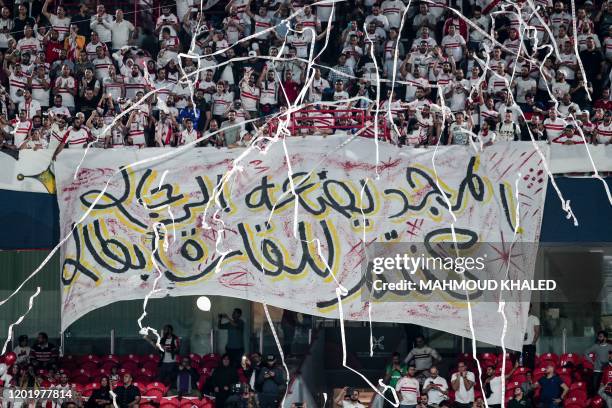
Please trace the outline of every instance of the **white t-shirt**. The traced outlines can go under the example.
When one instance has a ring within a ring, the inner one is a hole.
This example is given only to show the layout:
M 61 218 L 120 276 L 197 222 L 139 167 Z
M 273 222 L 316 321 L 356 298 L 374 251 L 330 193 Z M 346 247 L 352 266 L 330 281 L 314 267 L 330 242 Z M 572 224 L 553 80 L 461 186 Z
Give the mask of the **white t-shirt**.
M 365 408 L 365 406 L 359 402 L 355 402 L 349 401 L 344 400 L 343 402 L 342 400 L 342 408 Z
M 455 401 L 462 404 L 472 403 L 474 400 L 474 385 L 468 390 L 466 390 L 465 384 L 464 380 L 460 379 L 460 385 L 459 390 L 456 391 L 455 396 Z M 473 373 L 467 370 L 466 375 L 466 379 L 471 382 L 475 382 L 475 377 Z M 457 379 L 460 373 L 453 373 L 451 378 L 451 382 Z
M 534 326 L 539 326 L 540 322 L 538 318 L 534 315 L 529 315 L 528 317 L 525 335 L 524 336 L 524 340 L 523 344 L 532 344 L 535 334 Z
M 489 382 L 492 393 L 487 399 L 487 403 L 490 405 L 500 405 L 502 401 L 502 381 L 501 376 L 496 376 Z
M 122 20 L 121 22 L 114 21 L 111 28 L 112 40 L 112 45 L 113 49 L 119 49 L 124 46 L 128 44 L 130 32 L 134 32 L 134 27 L 132 23 L 126 20 Z
M 431 377 L 426 379 L 423 386 L 424 389 L 431 384 L 435 384 L 435 386 L 430 389 L 427 394 L 428 396 L 428 400 L 430 404 L 439 404 L 443 401 L 447 399 L 446 395 L 442 392 L 448 390 L 448 384 L 445 378 L 438 376 L 435 379 Z

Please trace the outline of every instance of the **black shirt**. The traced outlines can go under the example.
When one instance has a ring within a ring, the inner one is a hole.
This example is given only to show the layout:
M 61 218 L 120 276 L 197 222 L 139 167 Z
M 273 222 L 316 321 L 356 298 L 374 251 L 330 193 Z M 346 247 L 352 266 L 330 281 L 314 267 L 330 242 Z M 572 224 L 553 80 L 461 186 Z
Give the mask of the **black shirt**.
M 71 24 L 77 25 L 78 29 L 77 35 L 84 35 L 88 41 L 91 35 L 90 20 L 90 16 L 88 15 L 83 16 L 80 14 L 75 14 L 71 19 Z
M 18 17 L 16 17 L 13 22 L 14 26 L 13 27 L 13 32 L 15 40 L 18 41 L 22 38 L 24 37 L 24 29 L 26 25 L 28 25 L 34 29 L 35 21 L 32 17 L 27 17 L 23 20 L 22 20 Z
M 116 402 L 120 408 L 128 408 L 128 404 L 134 401 L 138 397 L 140 396 L 140 392 L 138 388 L 132 384 L 128 386 L 121 386 L 117 387 L 114 391 L 117 395 Z
M 601 73 L 601 64 L 603 60 L 603 56 L 599 50 L 595 49 L 590 51 L 588 50 L 581 51 L 579 55 L 582 61 L 586 76 L 589 82 L 596 82 L 596 76 Z

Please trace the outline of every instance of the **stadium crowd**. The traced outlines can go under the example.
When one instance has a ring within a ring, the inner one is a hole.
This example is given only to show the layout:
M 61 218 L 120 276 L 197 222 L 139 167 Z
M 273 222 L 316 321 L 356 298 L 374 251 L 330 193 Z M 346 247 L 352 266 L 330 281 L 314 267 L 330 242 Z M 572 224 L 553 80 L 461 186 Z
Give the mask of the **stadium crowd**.
M 563 144 L 609 144 L 612 139 L 612 101 L 610 97 L 610 68 L 612 60 L 612 2 L 577 1 L 574 15 L 569 1 L 545 0 L 491 3 L 487 0 L 441 0 L 405 2 L 401 0 L 354 0 L 335 3 L 322 1 L 230 0 L 203 11 L 196 0 L 182 0 L 174 4 L 161 3 L 154 27 L 141 24 L 134 26 L 124 9 L 110 10 L 86 0 L 73 10 L 46 2 L 3 4 L 0 19 L 0 136 L 5 149 L 52 149 L 57 157 L 63 148 L 87 146 L 99 148 L 182 146 L 201 138 L 198 145 L 236 147 L 265 139 L 283 128 L 286 135 L 328 135 L 339 131 L 358 132 L 362 136 L 383 138 L 395 144 L 414 146 L 479 143 L 481 147 L 500 141 L 540 139 Z
M 392 407 L 393 396 L 391 389 L 395 390 L 399 399 L 400 408 L 482 408 L 487 407 L 500 408 L 503 400 L 508 408 L 556 408 L 562 406 L 566 408 L 609 408 L 612 404 L 612 345 L 608 343 L 607 332 L 600 331 L 593 346 L 581 353 L 566 353 L 560 356 L 553 353 L 544 353 L 530 361 L 525 352 L 504 354 L 480 353 L 475 360 L 471 353 L 460 354 L 450 368 L 448 375 L 444 375 L 439 368 L 442 359 L 439 353 L 427 344 L 421 335 L 416 338 L 415 346 L 403 360 L 397 352 L 393 353 L 392 359 L 385 369 L 383 382 L 389 386 L 381 388 L 386 398 L 385 407 Z M 335 399 L 335 405 L 344 408 L 363 408 L 357 390 L 345 388 Z M 533 343 L 525 342 L 527 346 Z

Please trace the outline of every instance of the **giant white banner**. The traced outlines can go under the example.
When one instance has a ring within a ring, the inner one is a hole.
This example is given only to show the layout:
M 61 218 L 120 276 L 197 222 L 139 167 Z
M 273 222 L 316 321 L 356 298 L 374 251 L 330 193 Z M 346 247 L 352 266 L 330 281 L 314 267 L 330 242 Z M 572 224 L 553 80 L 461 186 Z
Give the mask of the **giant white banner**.
M 472 298 L 470 305 L 460 297 L 441 302 L 418 300 L 391 302 L 364 299 L 362 266 L 368 246 L 378 243 L 456 241 L 475 243 L 500 243 L 502 253 L 510 241 L 529 243 L 538 241 L 547 182 L 543 162 L 549 158 L 549 146 L 541 145 L 542 158 L 531 143 L 499 143 L 476 154 L 471 147 L 450 147 L 442 149 L 402 149 L 382 143 L 376 148 L 372 140 L 358 138 L 345 145 L 346 137 L 311 138 L 275 143 L 266 151 L 238 149 L 195 149 L 90 150 L 83 160 L 84 150 L 70 149 L 61 153 L 55 166 L 62 238 L 73 232 L 62 248 L 62 329 L 88 312 L 114 301 L 144 298 L 155 289 L 154 297 L 212 294 L 243 298 L 305 313 L 334 318 L 362 320 L 409 322 L 471 338 L 470 315 L 477 340 L 500 345 L 504 321 L 497 304 Z M 507 347 L 521 348 L 529 298 L 519 291 L 515 301 L 507 304 L 505 313 L 509 327 L 503 341 Z M 529 280 L 533 277 L 535 257 L 529 254 L 511 262 L 500 256 L 500 268 L 508 266 L 513 274 Z M 339 308 L 337 288 L 347 289 Z

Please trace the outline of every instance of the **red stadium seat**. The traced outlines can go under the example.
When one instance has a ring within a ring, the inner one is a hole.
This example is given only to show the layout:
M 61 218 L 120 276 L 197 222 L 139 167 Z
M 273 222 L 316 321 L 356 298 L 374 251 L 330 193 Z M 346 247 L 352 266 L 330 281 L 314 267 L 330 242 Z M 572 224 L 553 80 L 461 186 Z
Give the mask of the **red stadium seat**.
M 91 396 L 91 395 L 95 389 L 96 390 L 100 388 L 100 384 L 95 382 L 86 385 L 83 390 L 83 395 L 87 397 Z
M 457 359 L 458 362 L 465 362 L 474 361 L 474 359 L 472 353 L 460 353 Z
M 566 398 L 564 401 L 563 407 L 566 408 L 585 408 L 587 405 L 587 401 L 580 400 L 573 397 L 571 398 Z
M 81 368 L 93 373 L 97 371 L 98 371 L 98 364 L 95 363 L 95 362 L 87 360 L 85 360 L 78 366 Z
M 156 375 L 157 371 L 158 370 L 151 370 L 151 368 L 149 367 L 143 367 L 139 369 L 139 375 L 153 379 L 152 378 Z
M 112 367 L 119 367 L 119 364 L 116 362 L 111 360 L 107 360 L 102 362 L 101 367 L 109 373 L 111 372 Z
M 215 408 L 214 402 L 213 402 L 209 400 L 202 400 L 200 404 L 200 408 Z
M 88 354 L 90 355 L 83 356 L 80 360 L 81 364 L 88 362 L 90 362 L 97 366 L 101 362 L 101 358 L 99 356 L 92 354 Z
M 512 381 L 506 384 L 506 390 L 511 390 L 513 392 L 515 388 L 520 388 L 522 384 L 521 382 L 516 381 Z M 509 391 L 505 391 L 507 392 Z
M 221 360 L 221 356 L 215 353 L 208 353 L 210 354 L 203 355 L 201 361 L 201 367 L 206 367 L 213 368 L 218 366 Z
M 200 404 L 199 405 L 199 400 L 196 398 L 183 398 L 180 402 L 179 408 L 199 408 Z
M 589 405 L 590 408 L 603 408 L 605 407 L 605 403 L 602 397 L 598 395 L 596 396 L 590 400 Z
M 139 368 L 137 363 L 132 361 L 126 361 L 121 364 L 121 369 L 123 369 L 130 373 L 134 374 L 139 371 Z
M 533 380 L 536 381 L 537 381 L 544 376 L 546 376 L 546 368 L 544 367 L 538 367 L 540 368 L 536 368 L 533 373 Z
M 146 392 L 147 388 L 146 384 L 143 383 L 138 381 L 136 381 L 132 384 L 138 388 L 141 394 L 147 393 Z
M 495 354 L 491 353 L 482 353 L 477 356 L 477 357 L 483 367 L 483 371 L 486 367 L 491 366 L 495 367 L 497 364 L 497 357 Z
M 572 379 L 570 375 L 565 375 L 564 373 L 563 375 L 559 375 L 560 378 L 568 387 L 571 386 L 572 382 Z
M 516 374 L 516 371 L 511 378 L 510 380 L 513 382 L 518 382 L 521 384 L 527 380 L 527 379 L 526 375 L 520 374 Z
M 570 391 L 576 389 L 582 390 L 586 392 L 587 390 L 587 383 L 583 381 L 579 381 L 571 384 L 570 389 Z
M 569 364 L 570 362 L 573 367 L 577 367 L 582 361 L 582 357 L 578 354 L 574 353 L 564 353 L 566 354 L 562 354 L 559 360 L 559 366 L 564 367 Z
M 559 359 L 556 353 L 544 353 L 538 357 L 538 361 L 540 366 L 544 366 L 548 364 L 549 363 L 553 363 L 557 367 Z
M 149 389 L 151 390 L 147 390 L 145 394 L 146 396 L 154 398 L 156 403 L 159 403 L 163 397 L 165 393 L 160 390 L 156 389 Z
M 158 367 L 158 363 L 150 360 L 149 361 L 145 361 L 142 365 L 142 368 L 145 368 L 150 371 L 154 373 L 157 372 Z
M 158 363 L 160 359 L 160 355 L 156 353 L 150 353 L 150 354 L 143 356 L 142 355 L 143 361 L 143 362 L 147 360 L 149 361 L 153 361 L 156 363 Z
M 85 384 L 89 383 L 92 376 L 90 372 L 86 370 L 82 369 L 75 371 L 71 373 L 70 377 L 71 381 L 77 383 L 85 385 Z
M 581 401 L 582 401 L 586 404 L 588 397 L 586 391 L 580 389 L 574 388 L 576 389 L 570 389 L 570 390 L 566 396 L 566 399 L 575 399 Z
M 155 381 L 156 382 L 152 382 L 147 385 L 147 391 L 152 390 L 157 390 L 163 392 L 161 393 L 165 393 L 167 390 L 166 386 L 163 383 Z
M 202 360 L 201 356 L 195 353 L 191 353 L 190 352 L 189 357 L 191 361 L 191 366 L 197 370 L 199 369 Z
M 165 397 L 161 400 L 159 408 L 177 408 L 181 405 L 176 397 Z
M 120 357 L 116 355 L 110 354 L 102 357 L 102 362 L 103 364 L 108 362 L 111 363 L 118 365 L 120 361 Z
M 121 363 L 131 362 L 137 364 L 135 365 L 139 365 L 144 361 L 148 360 L 148 356 L 145 355 L 129 354 L 121 357 Z

